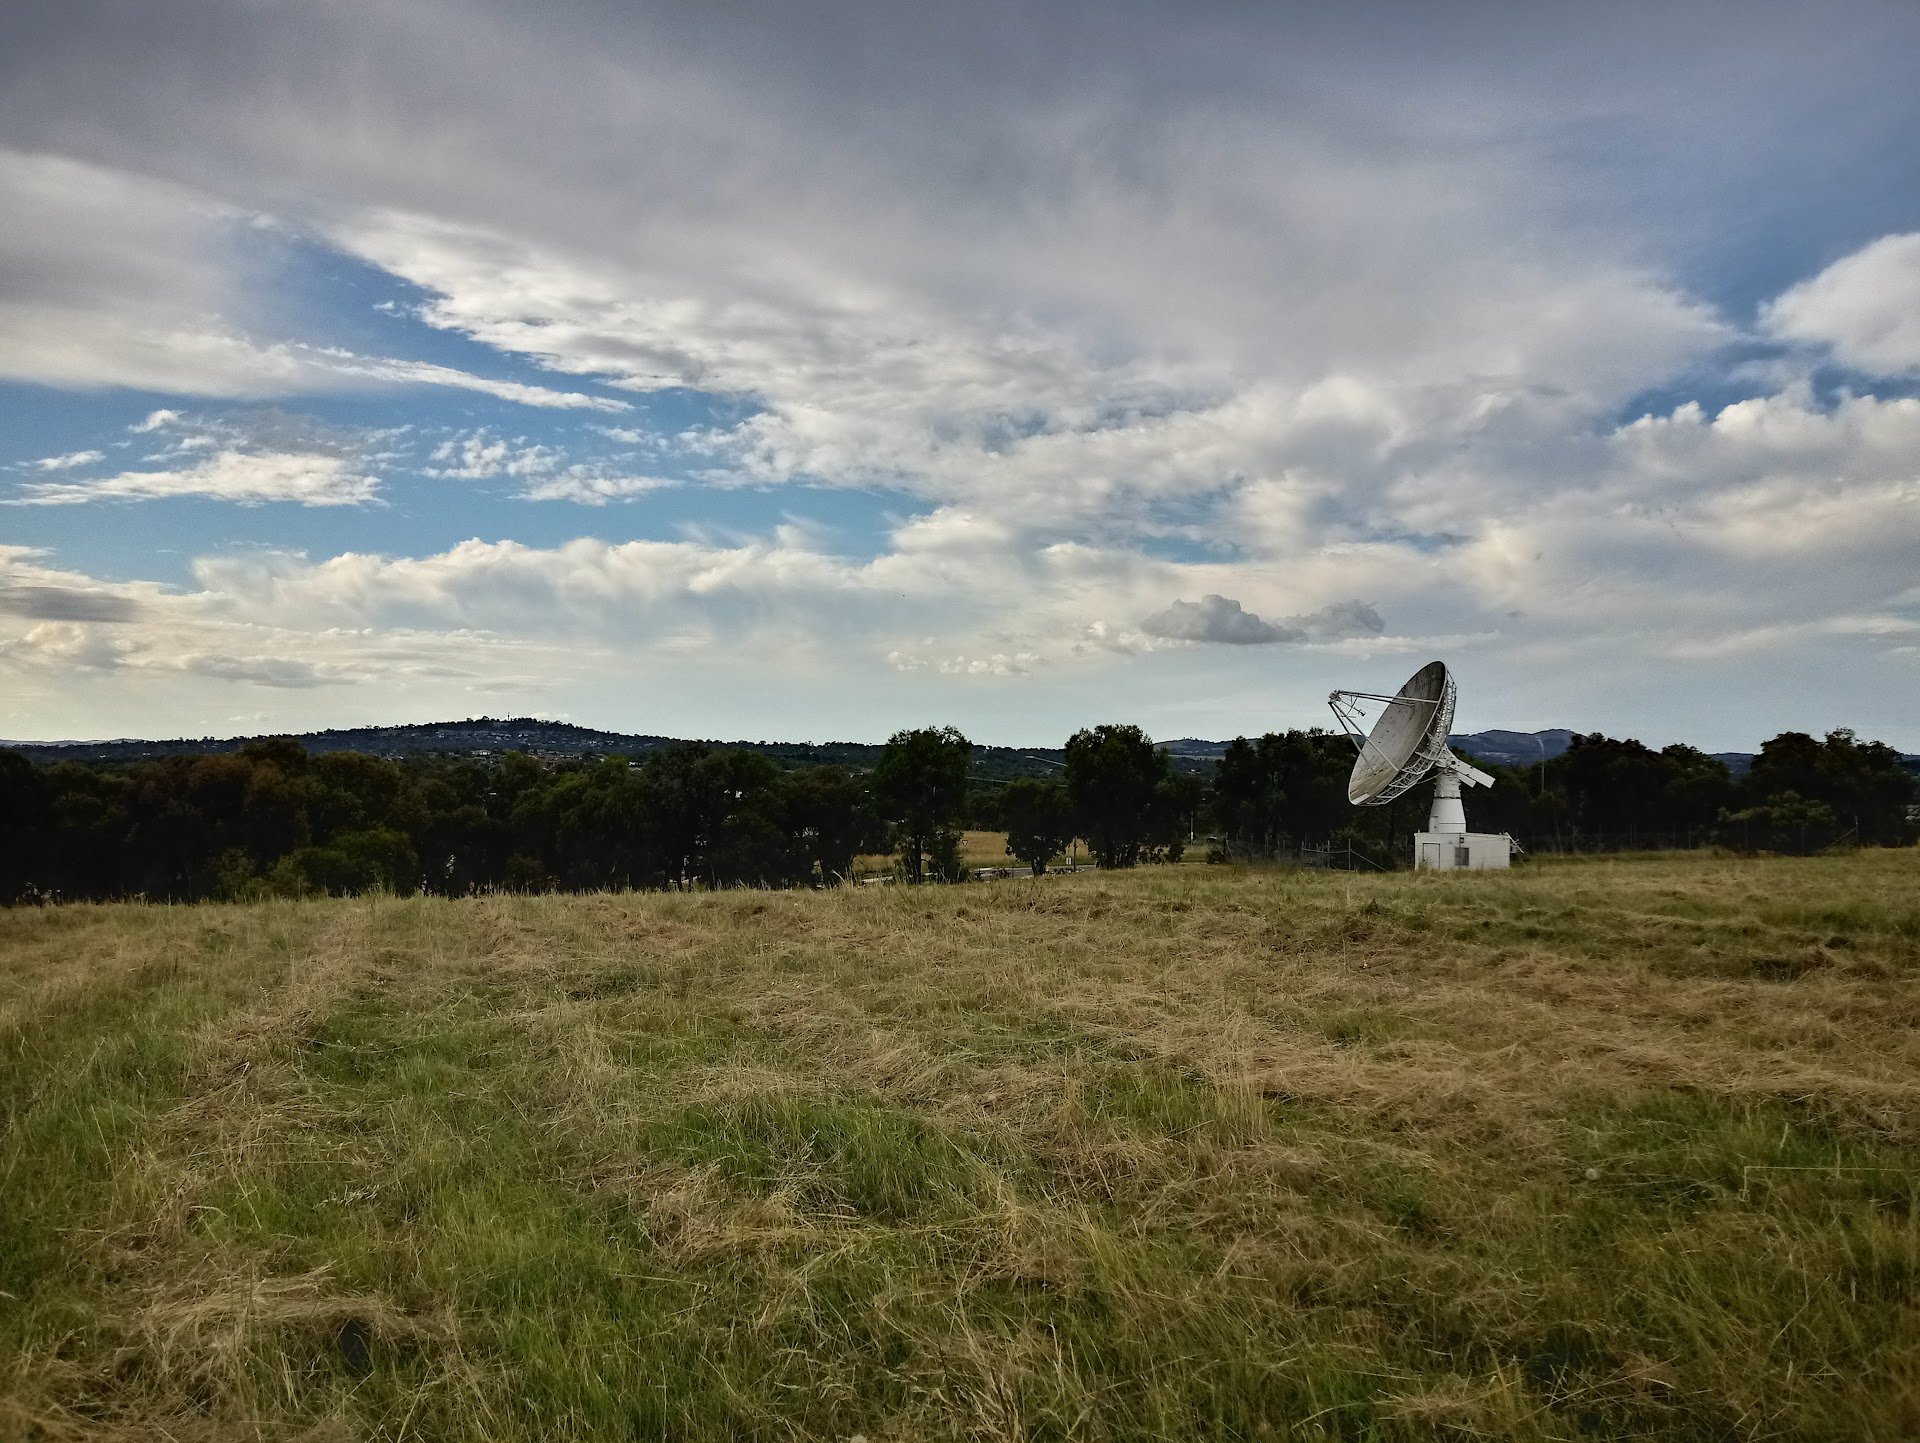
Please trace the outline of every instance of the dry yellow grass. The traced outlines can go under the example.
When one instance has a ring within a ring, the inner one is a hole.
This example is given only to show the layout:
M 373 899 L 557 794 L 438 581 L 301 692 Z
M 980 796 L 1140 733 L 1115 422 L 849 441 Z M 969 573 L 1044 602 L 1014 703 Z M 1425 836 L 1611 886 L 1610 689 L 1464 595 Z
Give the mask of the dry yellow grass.
M 1186 868 L 952 888 L 447 900 L 390 898 L 193 908 L 82 907 L 0 914 L 0 1437 L 1145 1437 L 1902 1438 L 1920 1430 L 1920 895 L 1920 853 L 1792 861 L 1672 856 L 1530 866 L 1505 876 L 1372 876 Z
M 961 850 L 962 860 L 968 868 L 1010 866 L 1018 864 L 1006 852 L 1006 833 L 1002 831 L 983 831 L 969 830 L 962 833 Z
M 1003 831 L 967 830 L 961 834 L 960 854 L 963 865 L 969 869 L 993 867 L 1016 867 L 1022 865 L 1006 851 L 1007 834 Z M 895 871 L 896 858 L 887 854 L 863 854 L 855 859 L 854 873 L 856 877 L 890 875 Z M 1088 859 L 1083 843 L 1078 853 L 1083 860 Z

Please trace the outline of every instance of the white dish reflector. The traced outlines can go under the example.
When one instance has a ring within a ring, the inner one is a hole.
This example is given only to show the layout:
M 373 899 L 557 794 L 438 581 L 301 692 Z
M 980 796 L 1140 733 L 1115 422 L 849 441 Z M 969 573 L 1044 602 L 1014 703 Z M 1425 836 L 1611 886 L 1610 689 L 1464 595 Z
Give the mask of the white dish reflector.
M 1378 805 L 1392 800 L 1419 781 L 1442 758 L 1449 757 L 1448 742 L 1456 701 L 1456 688 L 1444 663 L 1436 660 L 1419 669 L 1392 697 L 1363 693 L 1335 693 L 1332 703 L 1343 724 L 1358 739 L 1359 701 L 1380 701 L 1387 704 L 1363 739 L 1349 781 L 1349 801 L 1356 805 Z

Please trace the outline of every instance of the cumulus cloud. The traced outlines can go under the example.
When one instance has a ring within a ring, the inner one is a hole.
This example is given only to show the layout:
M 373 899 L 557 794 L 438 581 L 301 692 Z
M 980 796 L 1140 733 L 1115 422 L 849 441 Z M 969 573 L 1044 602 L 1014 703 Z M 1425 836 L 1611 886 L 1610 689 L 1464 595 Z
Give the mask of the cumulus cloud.
M 125 471 L 112 476 L 73 482 L 32 483 L 22 486 L 13 504 L 51 506 L 111 500 L 143 500 L 197 495 L 252 506 L 268 502 L 293 502 L 310 507 L 364 505 L 377 499 L 380 479 L 359 471 L 348 457 L 322 454 L 246 453 L 228 449 L 194 465 L 163 471 Z
M 1240 601 L 1209 593 L 1198 602 L 1174 601 L 1165 611 L 1148 616 L 1141 623 L 1142 629 L 1152 635 L 1185 641 L 1239 644 L 1260 644 L 1303 640 L 1303 636 L 1274 625 L 1243 609 Z
M 46 556 L 29 548 L 0 545 L 0 671 L 15 696 L 71 692 L 86 679 L 141 678 L 150 686 L 184 688 L 240 686 L 278 692 L 305 692 L 378 683 L 391 687 L 440 686 L 481 691 L 498 684 L 533 693 L 543 685 L 537 643 L 454 627 L 423 633 L 392 625 L 379 630 L 303 625 L 296 619 L 266 619 L 237 614 L 204 589 L 184 592 L 147 583 L 110 584 L 49 565 Z M 150 736 L 156 723 L 150 714 L 141 730 Z
M 541 475 L 553 470 L 560 458 L 554 449 L 535 444 L 513 443 L 484 431 L 444 439 L 434 448 L 427 474 L 440 477 L 464 479 L 487 479 L 503 475 L 521 477 Z
M 1897 376 L 1920 374 L 1920 232 L 1884 236 L 1785 292 L 1762 311 L 1764 327 L 1783 339 L 1826 346 L 1843 365 L 1874 375 Z
M 1340 641 L 1376 637 L 1385 631 L 1385 622 L 1374 607 L 1355 599 L 1331 604 L 1314 612 L 1287 618 L 1282 624 L 1285 628 L 1301 632 L 1307 640 L 1318 642 Z
M 1290 617 L 1271 623 L 1244 609 L 1240 601 L 1210 593 L 1197 602 L 1176 601 L 1163 611 L 1149 616 L 1140 623 L 1142 631 L 1154 636 L 1180 641 L 1235 644 L 1265 644 L 1328 641 L 1380 635 L 1386 625 L 1374 608 L 1357 600 L 1332 604 L 1314 613 Z

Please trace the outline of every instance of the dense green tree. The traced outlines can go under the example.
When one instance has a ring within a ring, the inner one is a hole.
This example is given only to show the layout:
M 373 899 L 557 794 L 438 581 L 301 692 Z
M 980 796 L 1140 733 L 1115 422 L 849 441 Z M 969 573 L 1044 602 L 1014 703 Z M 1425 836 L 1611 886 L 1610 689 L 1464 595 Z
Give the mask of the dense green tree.
M 1150 843 L 1155 824 L 1154 808 L 1159 788 L 1171 773 L 1170 760 L 1139 727 L 1125 724 L 1107 724 L 1076 732 L 1066 744 L 1065 782 L 1081 831 L 1101 868 L 1122 868 L 1134 866 Z
M 792 884 L 796 868 L 786 824 L 782 774 L 772 760 L 757 752 L 730 749 L 716 754 L 707 764 L 715 776 L 718 805 L 703 877 L 707 885 L 783 886 Z
M 420 819 L 418 796 L 399 766 L 386 759 L 353 752 L 335 752 L 312 758 L 310 774 L 314 789 L 309 805 L 312 828 L 316 835 L 328 836 L 387 824 L 408 829 Z
M 1656 819 L 1656 828 L 1671 833 L 1679 830 L 1687 841 L 1706 836 L 1735 791 L 1735 784 L 1727 764 L 1688 745 L 1677 743 L 1662 748 L 1660 754 L 1667 765 L 1661 793 L 1662 816 Z
M 772 763 L 758 754 L 720 750 L 701 743 L 686 743 L 652 754 L 641 768 L 646 810 L 651 818 L 664 886 L 679 888 L 719 882 L 770 882 L 767 871 L 779 871 L 780 829 L 766 798 L 777 773 Z
M 1216 764 L 1214 780 L 1214 811 L 1226 854 L 1241 857 L 1272 857 L 1287 833 L 1284 792 L 1276 769 L 1267 763 L 1265 743 L 1280 740 L 1271 734 L 1254 743 L 1243 736 L 1234 738 Z
M 1281 734 L 1269 733 L 1252 742 L 1240 737 L 1230 744 L 1215 769 L 1213 807 L 1226 853 L 1241 857 L 1275 857 L 1306 841 L 1323 841 L 1342 829 L 1371 819 L 1357 813 L 1346 798 L 1346 779 L 1353 763 L 1353 749 L 1344 739 L 1324 732 L 1295 730 Z
M 391 828 L 380 827 L 336 833 L 326 845 L 297 848 L 287 860 L 309 891 L 343 896 L 378 890 L 406 894 L 419 890 L 419 862 L 409 837 Z
M 1157 785 L 1149 807 L 1146 855 L 1149 860 L 1176 863 L 1180 861 L 1206 801 L 1207 786 L 1199 776 L 1170 769 Z
M 9 905 L 28 898 L 40 898 L 45 888 L 44 866 L 54 839 L 54 810 L 52 790 L 43 772 L 18 753 L 0 750 L 0 905 Z
M 1823 850 L 1837 839 L 1839 828 L 1835 813 L 1827 803 L 1803 797 L 1790 788 L 1774 791 L 1753 805 L 1723 814 L 1724 840 L 1745 848 L 1805 855 Z
M 1577 845 L 1584 837 L 1617 845 L 1635 841 L 1677 843 L 1695 837 L 1704 841 L 1709 828 L 1735 791 L 1726 765 L 1688 746 L 1674 745 L 1657 752 L 1632 739 L 1616 740 L 1597 733 L 1573 738 L 1569 750 L 1547 766 L 1557 792 L 1564 800 L 1569 836 Z
M 36 880 L 36 890 L 53 896 L 104 898 L 136 895 L 146 889 L 133 833 L 132 803 L 133 785 L 127 775 L 74 762 L 59 762 L 46 770 L 52 811 L 53 839 Z
M 448 896 L 460 896 L 503 884 L 511 851 L 509 828 L 505 820 L 490 809 L 494 799 L 491 771 L 480 763 L 464 760 L 415 767 L 415 782 L 424 812 L 417 839 L 425 887 Z
M 897 731 L 885 745 L 873 775 L 874 795 L 888 821 L 893 825 L 907 879 L 915 884 L 933 876 L 949 875 L 956 869 L 958 852 L 957 821 L 965 805 L 973 746 L 967 738 L 951 727 Z
M 885 846 L 885 832 L 864 782 L 838 766 L 818 766 L 787 774 L 784 784 L 786 825 L 795 862 L 792 878 L 802 884 L 831 885 L 851 875 L 856 855 Z
M 1035 875 L 1043 875 L 1051 859 L 1066 849 L 1074 836 L 1072 803 L 1064 787 L 1056 782 L 1021 778 L 1002 788 L 998 800 L 999 819 L 1007 833 L 1006 852 L 1032 868 Z
M 1906 845 L 1914 833 L 1906 814 L 1916 795 L 1915 778 L 1905 770 L 1899 753 L 1881 742 L 1860 743 L 1851 729 L 1836 729 L 1818 741 L 1803 733 L 1785 732 L 1765 742 L 1746 780 L 1745 799 L 1753 806 L 1765 806 L 1790 791 L 1802 802 L 1822 804 L 1832 813 L 1835 831 L 1869 845 Z
M 542 857 L 542 872 L 556 885 L 573 890 L 624 889 L 652 884 L 660 861 L 643 776 L 619 756 L 554 772 L 547 785 L 521 792 L 512 817 L 520 855 Z

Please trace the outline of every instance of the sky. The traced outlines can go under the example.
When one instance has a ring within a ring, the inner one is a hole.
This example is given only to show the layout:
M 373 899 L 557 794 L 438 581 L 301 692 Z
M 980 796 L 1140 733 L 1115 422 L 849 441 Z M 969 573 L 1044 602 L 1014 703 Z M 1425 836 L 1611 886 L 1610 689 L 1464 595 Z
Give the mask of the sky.
M 23 0 L 0 47 L 0 737 L 210 736 L 521 714 L 667 736 L 877 740 L 902 727 L 954 723 L 979 742 L 1056 746 L 1076 727 L 1127 720 L 1164 739 L 1331 725 L 1330 689 L 1388 690 L 1438 656 L 1460 680 L 1459 729 L 1560 727 L 1742 751 L 1781 731 L 1844 728 L 1920 752 L 1920 52 L 1920 9 L 1905 0 L 1715 4 L 855 4 L 184 0 L 176 5 Z

